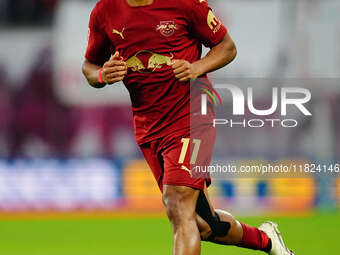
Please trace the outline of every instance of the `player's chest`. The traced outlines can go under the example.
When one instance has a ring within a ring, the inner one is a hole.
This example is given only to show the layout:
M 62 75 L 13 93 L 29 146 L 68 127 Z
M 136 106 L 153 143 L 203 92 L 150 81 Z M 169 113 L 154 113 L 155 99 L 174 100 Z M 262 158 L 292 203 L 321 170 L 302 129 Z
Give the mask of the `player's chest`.
M 130 47 L 142 49 L 148 49 L 164 47 L 169 47 L 173 48 L 180 44 L 180 40 L 188 34 L 188 25 L 186 20 L 174 11 L 164 11 L 155 16 L 152 12 L 145 12 L 141 11 L 137 12 L 122 13 L 121 15 L 117 16 L 108 17 L 105 26 L 105 31 L 110 41 L 116 49 Z

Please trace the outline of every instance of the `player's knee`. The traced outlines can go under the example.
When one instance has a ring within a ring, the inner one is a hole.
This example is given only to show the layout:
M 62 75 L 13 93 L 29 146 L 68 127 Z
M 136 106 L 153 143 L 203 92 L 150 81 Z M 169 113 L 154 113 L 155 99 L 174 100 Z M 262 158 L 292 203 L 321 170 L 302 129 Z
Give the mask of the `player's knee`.
M 200 237 L 202 241 L 210 241 L 210 239 L 212 235 L 213 234 L 211 229 L 207 230 L 205 230 L 201 232 L 200 233 Z
M 223 237 L 227 235 L 231 227 L 230 221 L 232 216 L 229 214 L 220 213 L 223 212 L 219 210 L 212 212 L 211 208 L 205 194 L 201 191 L 198 198 L 197 202 L 196 211 L 200 218 L 204 220 L 206 224 L 201 226 L 208 225 L 210 229 L 209 231 L 207 227 L 200 228 L 203 229 L 201 236 L 202 240 L 206 240 L 206 235 L 210 234 L 209 240 L 214 240 L 215 237 Z
M 182 218 L 181 217 L 181 212 L 178 205 L 174 200 L 170 198 L 171 199 L 167 199 L 166 208 L 166 212 L 169 219 L 172 224 L 176 225 L 180 225 L 181 223 Z
M 211 236 L 212 236 L 212 232 L 211 228 L 207 222 L 202 219 L 198 214 L 196 217 L 197 218 L 196 220 L 200 235 L 201 240 L 204 241 L 208 241 Z
M 216 208 L 215 213 L 218 214 L 220 221 L 227 222 L 229 223 L 229 229 L 228 234 L 230 234 L 235 231 L 235 229 L 239 228 L 239 222 L 235 219 L 233 215 L 232 215 L 228 212 L 223 210 L 217 209 Z
M 165 203 L 166 208 L 166 212 L 168 217 L 172 224 L 177 225 L 175 226 L 181 225 L 184 221 L 184 223 L 194 219 L 194 215 L 187 212 L 181 204 L 181 202 L 176 199 L 172 197 L 166 199 L 166 205 Z
M 226 211 L 220 209 L 216 209 L 215 212 L 219 217 L 221 221 L 228 222 L 230 223 L 230 228 L 233 228 L 233 226 L 237 225 L 237 221 L 236 220 L 233 216 L 234 215 L 232 215 Z
M 210 221 L 210 225 L 206 220 L 203 220 L 198 214 L 197 217 L 196 222 L 198 226 L 200 234 L 201 240 L 204 241 L 214 241 L 216 237 L 227 237 L 230 232 L 229 230 L 233 229 L 236 225 L 237 227 L 237 222 L 233 216 L 227 212 L 222 210 L 215 210 L 215 214 L 214 219 Z

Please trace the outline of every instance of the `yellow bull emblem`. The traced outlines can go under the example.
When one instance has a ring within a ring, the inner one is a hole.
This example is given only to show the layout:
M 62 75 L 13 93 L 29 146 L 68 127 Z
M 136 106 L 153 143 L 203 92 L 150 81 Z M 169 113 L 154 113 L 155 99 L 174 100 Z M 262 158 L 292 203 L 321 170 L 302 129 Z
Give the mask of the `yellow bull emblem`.
M 176 29 L 176 30 L 178 29 L 176 24 L 171 24 L 165 25 L 167 24 L 161 24 L 163 25 L 158 25 L 156 30 L 159 31 L 157 30 L 168 29 L 173 29 L 171 30 Z
M 175 21 L 171 20 L 169 21 L 160 21 L 160 24 L 156 26 L 156 31 L 159 31 L 163 36 L 167 37 L 171 36 L 176 32 L 174 31 L 179 29 L 178 28 L 176 24 L 175 25 Z
M 161 54 L 153 53 L 151 57 L 149 59 L 148 63 L 148 67 L 149 69 L 154 68 L 152 69 L 163 68 L 161 67 L 165 64 L 170 66 L 173 58 L 173 54 L 171 52 L 171 57 L 162 55 Z
M 148 61 L 148 65 L 147 69 L 152 72 L 163 67 L 163 65 L 171 65 L 172 60 L 174 56 L 172 55 L 174 54 L 170 53 L 171 56 L 167 56 L 156 53 L 154 53 L 150 51 L 141 51 L 136 54 L 130 58 L 126 61 L 127 67 L 133 71 L 136 72 L 136 71 L 141 72 L 146 69 L 144 65 L 140 59 L 138 58 L 138 54 L 143 53 L 147 53 L 151 54 Z
M 126 63 L 128 68 L 130 68 L 133 72 L 145 69 L 144 65 L 143 64 L 139 58 L 135 56 L 134 56 L 130 58 L 126 61 Z

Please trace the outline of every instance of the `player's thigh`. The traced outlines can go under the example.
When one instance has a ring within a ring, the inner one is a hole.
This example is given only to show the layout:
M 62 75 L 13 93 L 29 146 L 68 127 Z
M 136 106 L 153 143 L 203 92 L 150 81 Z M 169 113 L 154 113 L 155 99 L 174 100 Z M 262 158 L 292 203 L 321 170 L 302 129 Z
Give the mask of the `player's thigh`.
M 163 191 L 162 196 L 164 204 L 165 205 L 167 214 L 173 224 L 178 224 L 184 221 L 195 220 L 196 215 L 195 211 L 197 199 L 199 194 L 199 190 L 184 186 L 163 185 Z
M 209 174 L 205 172 L 203 174 L 196 170 L 196 166 L 208 166 L 211 160 L 214 144 L 216 134 L 216 130 L 212 129 L 208 126 L 202 126 L 201 128 L 194 131 L 189 129 L 180 134 L 172 134 L 163 139 L 161 144 L 162 152 L 162 156 L 164 163 L 164 173 L 163 184 L 170 185 L 192 187 L 190 188 L 199 189 L 203 191 L 206 180 L 210 183 L 210 178 Z
M 162 191 L 163 175 L 164 170 L 163 165 L 163 159 L 158 151 L 159 141 L 155 141 L 151 142 L 141 145 L 140 144 L 140 148 L 146 161 L 148 164 L 152 172 L 161 191 Z
M 163 185 L 178 186 L 183 186 L 195 189 L 203 190 L 204 188 L 205 178 L 196 178 L 191 174 L 193 173 L 190 162 L 191 153 L 190 140 L 191 140 L 189 136 L 190 132 L 188 130 L 188 134 L 179 136 L 175 135 L 170 136 L 163 140 L 162 149 L 162 156 L 164 163 L 163 167 L 164 167 Z

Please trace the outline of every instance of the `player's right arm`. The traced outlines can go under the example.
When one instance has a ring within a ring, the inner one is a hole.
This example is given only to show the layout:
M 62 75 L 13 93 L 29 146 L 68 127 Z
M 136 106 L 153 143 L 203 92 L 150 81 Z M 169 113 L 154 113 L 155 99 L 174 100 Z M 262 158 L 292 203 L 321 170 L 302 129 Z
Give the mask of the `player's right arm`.
M 116 52 L 110 59 L 101 66 L 97 64 L 92 63 L 86 59 L 83 64 L 82 69 L 84 75 L 88 81 L 91 86 L 95 88 L 101 88 L 108 84 L 112 84 L 123 80 L 127 72 L 127 66 L 125 62 L 121 60 L 118 52 Z M 100 75 L 102 81 L 100 81 Z
M 88 45 L 85 57 L 85 60 L 82 67 L 82 71 L 84 75 L 88 81 L 90 85 L 96 88 L 101 88 L 108 84 L 112 84 L 123 80 L 125 76 L 127 71 L 127 67 L 125 62 L 121 60 L 118 51 L 111 57 L 111 53 L 114 47 L 114 46 L 105 33 L 104 27 L 105 21 L 99 19 L 103 16 L 103 6 L 98 2 L 92 12 L 90 17 L 89 28 L 89 32 Z

